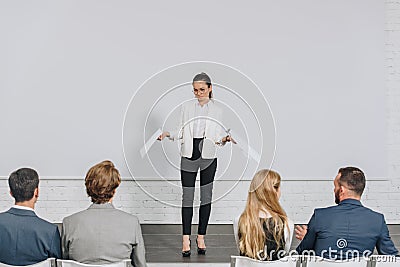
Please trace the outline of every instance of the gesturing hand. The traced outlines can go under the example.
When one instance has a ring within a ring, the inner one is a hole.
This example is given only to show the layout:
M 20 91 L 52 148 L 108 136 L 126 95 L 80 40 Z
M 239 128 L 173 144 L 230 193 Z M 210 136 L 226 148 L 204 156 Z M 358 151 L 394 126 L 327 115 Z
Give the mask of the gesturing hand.
M 298 240 L 302 241 L 307 232 L 307 225 L 297 225 L 295 229 L 295 236 Z
M 232 142 L 233 144 L 237 144 L 237 142 L 229 135 L 228 135 L 222 139 L 222 142 Z
M 170 135 L 170 133 L 168 132 L 164 132 L 156 139 L 160 141 L 164 139 L 165 137 L 169 137 Z

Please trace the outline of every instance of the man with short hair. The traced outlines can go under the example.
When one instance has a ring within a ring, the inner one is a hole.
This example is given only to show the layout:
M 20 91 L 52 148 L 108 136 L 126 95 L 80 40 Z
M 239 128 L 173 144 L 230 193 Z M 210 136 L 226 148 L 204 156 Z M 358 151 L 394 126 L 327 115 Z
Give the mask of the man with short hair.
M 37 216 L 34 211 L 34 207 L 39 195 L 39 188 L 38 190 L 39 178 L 37 172 L 29 168 L 22 168 L 10 174 L 8 181 L 11 195 L 15 200 L 15 205 L 7 211 L 0 214 L 0 262 L 11 265 L 27 265 L 34 264 L 52 257 L 57 258 L 61 258 L 61 247 L 60 234 L 57 226 L 42 219 Z
M 312 249 L 319 256 L 332 259 L 346 259 L 358 256 L 361 257 L 371 255 L 375 247 L 380 255 L 397 255 L 398 251 L 395 247 L 390 237 L 388 229 L 383 215 L 363 206 L 360 201 L 366 182 L 364 174 L 361 170 L 355 167 L 340 168 L 334 182 L 334 187 L 335 203 L 339 205 L 315 210 L 307 226 L 297 226 L 295 232 L 298 239 L 302 240 L 296 249 L 299 254 Z
M 137 267 L 147 267 L 145 256 L 145 246 L 141 230 L 141 226 L 137 217 L 131 214 L 115 208 L 112 202 L 117 189 L 122 181 L 118 170 L 111 161 L 105 160 L 91 167 L 87 173 L 85 179 L 85 183 L 86 191 L 92 202 L 89 208 L 71 215 L 63 219 L 62 238 L 62 249 L 64 259 L 74 260 L 86 264 L 102 265 L 120 261 L 131 258 L 131 265 Z

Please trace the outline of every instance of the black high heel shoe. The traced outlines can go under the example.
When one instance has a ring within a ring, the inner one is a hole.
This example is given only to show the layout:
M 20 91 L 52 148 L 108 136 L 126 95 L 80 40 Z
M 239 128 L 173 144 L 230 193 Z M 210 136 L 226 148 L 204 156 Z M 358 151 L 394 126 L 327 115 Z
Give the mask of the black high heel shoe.
M 191 248 L 191 241 L 189 238 L 189 250 L 185 251 L 182 251 L 182 257 L 190 257 L 191 253 L 190 246 Z
M 205 255 L 206 253 L 206 248 L 199 248 L 197 238 L 196 239 L 197 251 L 199 255 Z

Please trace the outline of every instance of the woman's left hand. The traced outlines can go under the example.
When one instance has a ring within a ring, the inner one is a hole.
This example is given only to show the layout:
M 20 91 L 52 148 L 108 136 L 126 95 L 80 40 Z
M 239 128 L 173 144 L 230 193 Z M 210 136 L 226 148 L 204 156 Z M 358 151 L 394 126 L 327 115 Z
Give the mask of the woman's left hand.
M 237 142 L 229 135 L 227 136 L 223 138 L 222 137 L 222 142 L 225 142 L 223 143 L 228 142 L 232 142 L 233 144 L 237 144 Z

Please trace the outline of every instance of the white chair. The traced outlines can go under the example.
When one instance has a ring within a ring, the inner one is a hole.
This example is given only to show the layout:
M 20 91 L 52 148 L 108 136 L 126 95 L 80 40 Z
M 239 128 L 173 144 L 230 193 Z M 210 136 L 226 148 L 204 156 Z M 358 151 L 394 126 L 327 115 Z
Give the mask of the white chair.
M 301 265 L 301 257 L 297 256 L 288 256 L 276 261 L 261 261 L 241 256 L 231 256 L 231 267 L 300 267 Z
M 88 264 L 86 264 L 71 260 L 57 260 L 57 267 L 131 267 L 131 260 L 129 259 L 118 262 L 100 265 Z
M 391 256 L 387 255 L 374 255 L 370 257 L 371 267 L 399 267 L 400 265 L 400 258 L 398 257 Z
M 308 256 L 303 258 L 303 267 L 367 267 L 369 261 L 363 257 L 350 259 L 346 260 L 333 260 L 327 259 L 317 256 Z
M 45 260 L 35 264 L 23 266 L 26 267 L 56 267 L 56 265 L 55 258 L 49 258 Z M 20 266 L 15 266 L 2 263 L 0 263 L 0 267 L 22 267 Z

